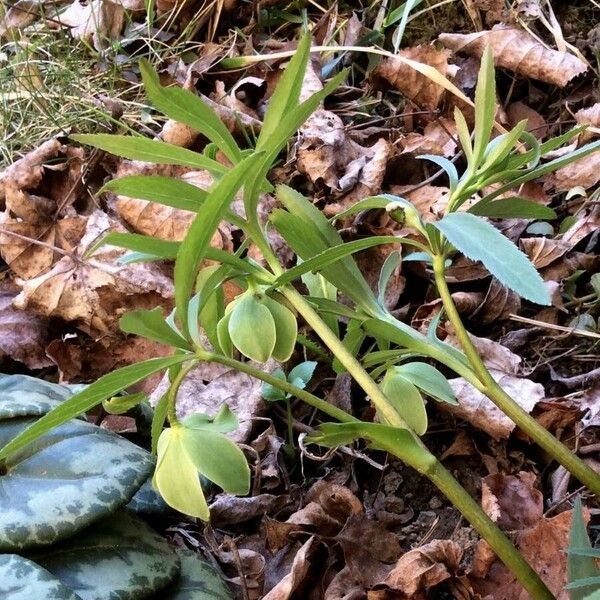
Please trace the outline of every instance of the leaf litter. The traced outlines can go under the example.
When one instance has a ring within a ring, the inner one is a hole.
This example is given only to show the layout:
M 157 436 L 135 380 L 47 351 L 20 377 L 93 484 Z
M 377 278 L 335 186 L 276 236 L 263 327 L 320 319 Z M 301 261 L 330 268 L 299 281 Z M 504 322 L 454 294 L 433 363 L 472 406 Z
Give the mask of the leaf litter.
M 215 556 L 238 598 L 334 600 L 444 597 L 526 600 L 519 586 L 490 550 L 424 480 L 379 453 L 368 452 L 372 462 L 356 460 L 364 448 L 318 456 L 297 448 L 292 459 L 283 411 L 263 399 L 260 384 L 250 377 L 214 365 L 188 373 L 177 405 L 182 413 L 215 412 L 226 402 L 242 422 L 235 434 L 252 466 L 255 482 L 249 497 L 212 495 L 213 529 L 182 521 L 167 532 L 174 539 Z M 430 66 L 472 98 L 481 53 L 490 44 L 498 71 L 497 122 L 507 127 L 527 118 L 527 129 L 541 142 L 575 124 L 587 125 L 571 148 L 597 137 L 600 124 L 593 31 L 598 9 L 553 5 L 558 20 L 549 21 L 546 3 L 480 1 L 426 8 L 408 21 L 398 56 L 377 57 L 349 50 L 314 55 L 301 94 L 307 98 L 338 66 L 350 66 L 351 77 L 307 120 L 271 175 L 272 181 L 288 183 L 310 196 L 327 217 L 334 217 L 368 195 L 391 192 L 410 199 L 427 221 L 440 220 L 447 205 L 448 180 L 438 167 L 418 157 L 429 153 L 465 165 L 452 115 L 458 105 L 472 126 L 473 112 L 467 102 L 411 68 L 402 57 Z M 214 182 L 209 173 L 90 155 L 68 142 L 60 125 L 44 140 L 26 147 L 0 174 L 0 255 L 4 264 L 0 286 L 0 358 L 4 371 L 26 372 L 67 383 L 89 382 L 114 368 L 166 352 L 165 347 L 120 333 L 117 319 L 128 310 L 161 306 L 166 314 L 174 307 L 171 264 L 122 264 L 123 252 L 107 246 L 88 258 L 85 251 L 106 231 L 131 231 L 171 241 L 183 239 L 195 213 L 108 192 L 96 195 L 106 179 L 135 174 L 171 175 L 206 190 Z M 472 260 L 458 255 L 447 270 L 452 295 L 493 377 L 533 416 L 598 468 L 597 434 L 600 423 L 597 340 L 576 336 L 577 324 L 586 322 L 598 332 L 598 288 L 591 277 L 598 268 L 600 152 L 510 192 L 556 209 L 556 220 L 496 219 L 491 221 L 530 257 L 553 292 L 553 306 L 543 309 L 521 300 Z M 122 90 L 139 83 L 139 47 L 154 44 L 161 78 L 192 91 L 213 107 L 238 140 L 251 145 L 286 59 L 260 61 L 236 73 L 218 69 L 219 57 L 293 50 L 297 22 L 273 2 L 258 3 L 261 14 L 280 27 L 275 30 L 231 2 L 213 3 L 196 15 L 172 2 L 158 2 L 151 23 L 138 3 L 103 0 L 65 5 L 59 13 L 44 14 L 32 3 L 18 0 L 1 19 L 0 38 L 10 34 L 24 44 L 37 26 L 49 26 L 50 35 L 66 32 L 98 73 L 114 63 Z M 433 432 L 425 438 L 499 526 L 508 532 L 557 597 L 566 600 L 566 548 L 575 483 L 548 462 L 490 401 L 459 377 L 451 381 L 460 406 L 427 405 Z M 424 332 L 442 307 L 434 297 L 429 268 L 410 259 L 411 251 L 389 244 L 357 254 L 357 262 L 376 292 L 379 268 L 393 250 L 403 254 L 385 292 L 386 306 Z M 306 10 L 318 45 L 365 46 L 382 37 L 381 20 L 372 10 L 353 10 L 340 2 L 324 12 L 312 5 Z M 144 104 L 135 122 L 138 131 L 186 148 L 203 149 L 207 140 L 175 120 L 162 121 Z M 337 222 L 345 241 L 375 234 L 417 236 L 375 209 Z M 326 365 L 318 369 L 311 388 L 369 417 L 369 409 L 355 389 Z M 241 232 L 223 223 L 210 245 L 231 252 L 241 244 Z M 294 402 L 292 428 L 296 435 L 312 431 L 316 415 Z M 165 385 L 154 377 L 143 388 L 157 402 Z M 291 266 L 296 259 L 273 232 L 273 242 Z M 448 342 L 457 343 L 442 316 L 437 333 Z M 244 36 L 228 36 L 230 25 L 244 26 Z M 116 99 L 115 115 L 134 106 Z M 262 201 L 265 214 L 275 205 L 267 193 Z M 597 502 L 586 498 L 595 519 Z M 529 320 L 525 327 L 513 319 L 520 315 Z M 120 130 L 119 116 L 109 127 Z

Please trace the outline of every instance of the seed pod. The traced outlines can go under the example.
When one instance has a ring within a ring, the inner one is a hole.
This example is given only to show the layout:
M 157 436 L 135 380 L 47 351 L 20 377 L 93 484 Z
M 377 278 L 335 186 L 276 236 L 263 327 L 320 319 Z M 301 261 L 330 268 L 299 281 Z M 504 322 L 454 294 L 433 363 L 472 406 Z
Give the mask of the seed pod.
M 397 372 L 394 368 L 390 368 L 387 372 L 381 384 L 381 388 L 383 392 L 398 413 L 411 429 L 413 429 L 417 435 L 422 435 L 427 431 L 428 421 L 423 398 L 417 387 L 404 377 Z
M 270 297 L 265 295 L 262 300 L 262 302 L 272 315 L 275 324 L 276 334 L 276 340 L 272 355 L 275 359 L 281 362 L 287 361 L 291 356 L 295 346 L 298 331 L 297 322 L 295 316 L 287 307 Z
M 246 357 L 261 363 L 267 361 L 272 355 L 276 340 L 276 331 L 275 322 L 269 309 L 250 291 L 241 296 L 231 311 L 227 329 L 233 345 Z

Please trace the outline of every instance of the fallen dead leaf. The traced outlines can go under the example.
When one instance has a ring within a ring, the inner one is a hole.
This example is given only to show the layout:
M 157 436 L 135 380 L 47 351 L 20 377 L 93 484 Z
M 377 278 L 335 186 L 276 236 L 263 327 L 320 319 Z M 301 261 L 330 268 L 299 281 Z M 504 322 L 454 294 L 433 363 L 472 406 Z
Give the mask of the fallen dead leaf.
M 468 34 L 442 33 L 439 37 L 440 41 L 447 47 L 455 51 L 481 57 L 486 46 L 491 46 L 496 66 L 511 70 L 521 75 L 556 85 L 563 88 L 575 77 L 587 71 L 588 67 L 580 58 L 568 53 L 549 49 L 526 32 L 515 28 L 503 26 L 496 26 L 491 30 Z
M 373 77 L 377 80 L 383 80 L 398 90 L 418 106 L 432 110 L 438 107 L 446 90 L 397 58 L 393 57 L 384 59 L 373 72 Z M 452 77 L 456 72 L 457 68 L 447 62 L 451 52 L 444 50 L 439 50 L 432 46 L 419 46 L 399 51 L 399 56 L 434 67 L 443 77 Z

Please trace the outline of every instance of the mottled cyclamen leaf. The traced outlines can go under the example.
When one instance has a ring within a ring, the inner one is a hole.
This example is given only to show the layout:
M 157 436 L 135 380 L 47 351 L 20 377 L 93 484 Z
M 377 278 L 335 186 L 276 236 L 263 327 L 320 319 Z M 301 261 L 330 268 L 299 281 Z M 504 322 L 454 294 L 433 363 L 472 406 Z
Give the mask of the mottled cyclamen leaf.
M 126 506 L 128 510 L 142 516 L 156 516 L 161 515 L 170 510 L 168 506 L 159 494 L 153 489 L 151 477 L 149 478 L 134 495 L 131 500 Z
M 0 558 L 0 597 L 10 600 L 82 600 L 76 595 L 49 572 L 30 560 L 14 554 L 2 554 Z
M 181 562 L 181 569 L 179 577 L 167 588 L 154 597 L 153 600 L 231 600 L 232 596 L 219 575 L 212 566 L 200 558 L 198 554 L 190 550 L 180 548 L 176 550 Z
M 63 401 L 73 395 L 73 390 L 65 386 L 51 383 L 24 375 L 0 375 L 0 419 L 27 416 L 39 416 L 44 415 Z
M 0 551 L 8 551 L 51 544 L 74 534 L 95 521 L 111 513 L 118 507 L 127 503 L 152 470 L 153 460 L 149 453 L 115 434 L 83 421 L 73 420 L 44 435 L 9 457 L 6 464 L 7 473 L 0 478 L 3 493 L 0 496 Z M 34 422 L 36 418 L 13 418 L 0 421 L 0 445 L 4 445 Z
M 124 511 L 120 511 L 99 522 L 75 537 L 29 556 L 46 569 L 84 600 L 135 600 L 145 598 L 164 588 L 175 579 L 179 571 L 179 559 L 166 540 L 142 521 Z

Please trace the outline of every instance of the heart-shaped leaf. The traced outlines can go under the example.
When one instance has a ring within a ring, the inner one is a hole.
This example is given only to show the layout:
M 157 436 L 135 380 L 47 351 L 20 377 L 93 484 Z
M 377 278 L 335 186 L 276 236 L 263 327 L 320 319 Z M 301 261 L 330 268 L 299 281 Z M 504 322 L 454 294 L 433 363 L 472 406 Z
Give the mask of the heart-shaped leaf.
M 3 492 L 0 496 L 0 550 L 7 551 L 50 544 L 70 536 L 128 502 L 151 472 L 153 460 L 149 453 L 115 434 L 80 420 L 72 420 L 56 428 L 9 456 L 6 462 L 6 472 L 0 479 Z M 34 422 L 35 417 L 0 420 L 0 444 L 6 444 Z
M 158 595 L 152 600 L 232 600 L 232 595 L 219 575 L 212 566 L 200 558 L 198 554 L 190 550 L 179 548 L 175 550 L 180 559 L 181 566 L 180 574 L 172 584 Z
M 72 538 L 49 548 L 27 556 L 51 573 L 83 600 L 135 600 L 145 598 L 169 585 L 179 573 L 179 559 L 166 540 L 141 520 L 123 511 L 119 511 Z
M 14 554 L 1 554 L 0 559 L 0 597 L 9 600 L 82 600 L 76 595 L 49 572 L 30 560 Z

